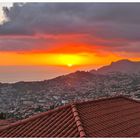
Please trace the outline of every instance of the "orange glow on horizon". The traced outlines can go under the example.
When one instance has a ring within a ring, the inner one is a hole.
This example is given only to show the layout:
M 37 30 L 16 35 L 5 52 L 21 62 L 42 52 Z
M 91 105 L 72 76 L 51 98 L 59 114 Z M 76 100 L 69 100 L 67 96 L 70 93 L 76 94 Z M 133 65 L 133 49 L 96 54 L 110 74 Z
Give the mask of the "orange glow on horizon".
M 74 68 L 78 67 L 80 68 L 86 66 L 91 66 L 94 68 L 109 64 L 113 61 L 117 61 L 118 60 L 123 59 L 125 58 L 115 54 L 107 54 L 100 56 L 102 55 L 98 55 L 91 53 L 66 53 L 62 54 L 58 53 L 24 53 L 6 52 L 0 52 L 0 66 L 5 65 L 5 66 L 14 65 L 36 65 L 61 66 L 74 69 Z M 140 60 L 139 58 L 128 58 L 128 59 L 136 61 Z
M 87 34 L 67 34 L 53 35 L 45 34 L 47 35 L 37 34 L 33 36 L 24 36 L 12 35 L 0 36 L 5 41 L 9 39 L 10 37 L 10 40 L 14 40 L 13 42 L 17 40 L 21 41 L 21 43 L 26 42 L 26 43 L 22 45 L 23 49 L 19 50 L 17 49 L 20 44 L 15 45 L 15 46 L 10 44 L 12 49 L 8 51 L 0 51 L 0 66 L 5 65 L 3 66 L 17 65 L 15 66 L 24 65 L 35 65 L 56 66 L 68 68 L 73 70 L 75 68 L 80 68 L 81 70 L 81 67 L 89 66 L 93 68 L 97 68 L 106 65 L 110 64 L 113 60 L 113 62 L 117 61 L 121 59 L 128 59 L 134 61 L 139 61 L 140 59 L 139 55 L 140 56 L 139 52 L 119 51 L 121 52 L 113 50 L 113 48 L 105 46 L 103 44 L 108 42 L 108 40 L 101 39 L 94 36 L 94 37 Z M 113 40 L 115 45 L 115 41 L 120 41 L 122 40 Z M 36 40 L 38 40 L 34 43 L 32 43 Z M 89 43 L 88 40 L 92 40 Z M 25 44 L 25 49 L 24 50 L 24 46 Z M 33 40 L 30 42 L 29 40 Z M 47 41 L 48 38 L 48 43 Z M 100 42 L 102 43 L 97 43 Z M 27 47 L 26 45 L 27 42 Z
M 88 56 L 88 54 L 64 54 L 42 53 L 10 53 L 4 52 L 6 53 L 0 52 L 0 65 L 49 65 L 62 66 L 66 66 L 70 65 L 72 66 L 85 65 L 89 63 Z

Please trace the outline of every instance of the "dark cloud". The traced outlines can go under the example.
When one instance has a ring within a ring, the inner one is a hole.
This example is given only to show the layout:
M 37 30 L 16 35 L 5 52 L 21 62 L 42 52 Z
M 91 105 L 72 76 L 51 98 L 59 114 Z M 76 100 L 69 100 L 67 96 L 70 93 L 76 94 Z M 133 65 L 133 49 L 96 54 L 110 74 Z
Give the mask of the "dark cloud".
M 106 40 L 101 42 L 97 41 L 89 41 L 89 43 L 93 44 L 106 46 L 111 47 L 122 47 L 122 51 L 125 45 L 130 45 L 127 43 L 139 42 L 140 38 L 140 20 L 139 16 L 140 10 L 140 3 L 25 3 L 23 4 L 19 3 L 15 3 L 11 8 L 3 8 L 5 15 L 8 20 L 0 26 L 0 36 L 12 35 L 29 36 L 33 36 L 37 34 L 51 34 L 55 35 L 68 34 L 87 34 L 94 37 L 101 39 Z M 35 43 L 25 43 L 23 48 L 24 49 L 24 47 L 29 48 L 37 43 L 34 39 L 33 42 Z M 0 46 L 6 46 L 6 43 L 3 43 L 1 39 Z M 17 44 L 14 46 L 18 46 L 18 43 L 14 40 Z M 119 40 L 121 42 L 116 42 Z
M 140 21 L 139 15 L 140 11 L 140 4 L 127 4 L 119 3 L 115 4 L 109 3 L 74 3 L 24 3 L 26 4 L 15 3 L 10 9 L 4 8 L 4 11 L 6 16 L 9 21 L 0 26 L 0 33 L 3 34 L 28 34 L 34 34 L 39 32 L 44 33 L 56 34 L 69 33 L 89 33 L 94 34 L 95 30 L 94 27 L 102 27 L 104 28 L 110 26 L 111 30 L 116 29 L 114 28 L 119 28 L 122 30 L 121 26 L 131 26 L 136 28 L 135 24 L 139 25 Z M 125 27 L 124 32 L 131 32 L 130 28 L 126 28 Z M 95 32 L 98 32 L 97 28 Z M 113 25 L 113 29 L 111 28 Z M 100 29 L 99 32 L 101 32 Z

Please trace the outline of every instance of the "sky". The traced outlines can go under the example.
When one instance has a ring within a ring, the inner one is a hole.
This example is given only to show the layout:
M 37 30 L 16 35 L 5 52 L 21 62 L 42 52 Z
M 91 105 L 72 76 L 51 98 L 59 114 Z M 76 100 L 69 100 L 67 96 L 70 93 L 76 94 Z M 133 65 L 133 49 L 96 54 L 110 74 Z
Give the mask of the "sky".
M 85 70 L 96 69 L 102 66 L 121 59 L 128 59 L 136 61 L 140 61 L 140 20 L 139 16 L 140 10 L 140 3 L 0 3 L 0 76 L 1 82 L 10 82 L 34 80 L 40 80 L 52 78 L 56 76 L 65 74 L 79 70 Z

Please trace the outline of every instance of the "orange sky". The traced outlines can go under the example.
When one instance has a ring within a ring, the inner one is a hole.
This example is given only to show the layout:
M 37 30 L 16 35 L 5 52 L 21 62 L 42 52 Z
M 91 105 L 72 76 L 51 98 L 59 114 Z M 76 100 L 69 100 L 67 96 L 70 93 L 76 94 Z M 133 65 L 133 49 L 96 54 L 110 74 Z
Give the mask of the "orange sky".
M 7 49 L 8 48 L 12 49 L 10 50 L 6 50 L 0 51 L 0 66 L 10 66 L 33 65 L 55 66 L 74 67 L 79 68 L 87 66 L 91 68 L 98 68 L 104 65 L 110 64 L 112 61 L 116 61 L 121 59 L 140 60 L 139 55 L 139 54 L 131 52 L 121 51 L 115 51 L 109 50 L 109 48 L 103 45 L 94 44 L 92 45 L 82 40 L 83 38 L 88 37 L 92 39 L 97 40 L 99 40 L 95 38 L 91 38 L 90 36 L 84 34 L 68 35 L 44 35 L 38 34 L 40 35 L 30 36 L 1 36 L 1 37 L 8 45 Z M 15 41 L 19 41 L 19 44 L 10 44 L 10 43 L 6 41 L 10 39 Z M 52 40 L 51 41 L 50 47 L 46 42 L 47 38 L 48 39 Z M 19 46 L 22 45 L 23 49 L 24 50 L 17 50 L 21 47 Z M 106 41 L 99 39 L 101 43 Z M 20 44 L 20 40 L 23 43 L 23 44 Z M 43 39 L 46 41 L 39 41 Z M 37 43 L 32 43 L 36 41 L 37 39 Z M 33 42 L 30 41 L 30 39 L 32 40 L 33 38 Z M 29 45 L 28 42 L 32 42 Z M 22 41 L 23 38 L 23 42 Z
M 52 53 L 31 53 L 25 53 L 7 52 L 0 52 L 0 64 L 1 66 L 5 65 L 44 65 L 61 66 L 70 66 L 68 65 L 75 66 L 82 66 L 90 65 L 94 68 L 111 63 L 112 61 L 116 61 L 124 58 L 118 55 L 109 53 L 102 56 L 95 54 L 91 52 L 79 53 L 56 53 L 58 52 Z M 139 60 L 139 58 L 131 58 L 131 60 Z
M 112 61 L 116 61 L 121 59 L 140 60 L 139 55 L 140 54 L 135 52 L 119 51 L 110 50 L 113 48 L 114 49 L 116 47 L 112 47 L 104 46 L 104 43 L 107 41 L 103 39 L 99 39 L 95 37 L 92 37 L 86 34 L 69 34 L 65 35 L 61 34 L 57 35 L 39 34 L 37 34 L 33 36 L 14 36 L 16 35 L 11 36 L 5 35 L 7 36 L 0 36 L 0 37 L 6 45 L 5 49 L 6 48 L 10 49 L 11 50 L 6 50 L 0 51 L 0 65 L 2 66 L 29 65 L 38 65 L 55 66 L 74 67 L 81 68 L 81 66 L 85 67 L 86 66 L 93 68 L 98 68 L 104 65 L 110 64 Z M 91 40 L 95 40 L 93 44 L 89 43 L 86 39 Z M 46 43 L 48 39 L 52 43 L 48 44 Z M 95 43 L 98 42 L 98 41 L 102 44 L 100 45 Z M 112 42 L 117 41 L 115 40 L 111 40 Z M 11 40 L 9 41 L 7 43 L 7 40 Z M 121 42 L 121 40 L 119 41 L 116 42 Z

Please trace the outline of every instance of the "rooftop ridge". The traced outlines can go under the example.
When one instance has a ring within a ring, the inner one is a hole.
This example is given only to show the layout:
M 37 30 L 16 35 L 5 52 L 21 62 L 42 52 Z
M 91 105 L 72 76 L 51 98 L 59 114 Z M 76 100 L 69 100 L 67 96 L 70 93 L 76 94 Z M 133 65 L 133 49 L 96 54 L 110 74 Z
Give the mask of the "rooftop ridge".
M 140 103 L 140 100 L 136 100 L 132 98 L 125 96 L 121 97 L 128 100 L 129 100 L 133 102 Z
M 4 126 L 1 128 L 0 127 L 0 131 L 3 131 L 4 130 L 12 127 L 15 126 L 26 123 L 30 121 L 32 121 L 40 117 L 42 117 L 46 115 L 50 114 L 56 111 L 58 111 L 64 108 L 70 107 L 70 104 L 65 105 L 61 106 L 60 106 L 54 109 L 50 110 L 46 112 L 42 112 L 34 115 L 28 118 L 17 121 L 8 125 Z
M 72 103 L 74 104 L 78 104 L 87 103 L 94 102 L 98 102 L 106 100 L 110 100 L 118 98 L 122 98 L 127 99 L 133 101 L 138 102 L 140 101 L 137 101 L 128 97 L 124 95 L 115 95 L 117 96 L 103 97 L 99 98 L 85 101 L 79 101 Z
M 77 126 L 80 137 L 86 137 L 86 134 L 83 127 L 79 114 L 75 104 L 71 104 L 72 112 L 73 113 L 76 124 L 76 126 Z

